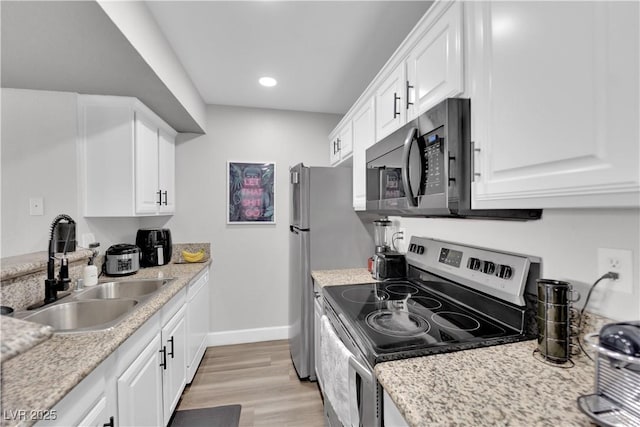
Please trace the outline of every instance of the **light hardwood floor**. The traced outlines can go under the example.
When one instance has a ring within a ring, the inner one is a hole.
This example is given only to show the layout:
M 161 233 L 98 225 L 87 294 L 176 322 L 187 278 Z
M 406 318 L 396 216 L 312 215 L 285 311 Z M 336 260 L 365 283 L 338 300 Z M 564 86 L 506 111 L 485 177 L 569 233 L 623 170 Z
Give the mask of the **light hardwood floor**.
M 308 427 L 324 427 L 321 395 L 315 382 L 299 381 L 291 361 L 287 340 L 256 343 L 216 347 L 208 348 L 192 383 L 184 391 L 177 410 L 182 410 L 236 404 L 242 404 L 240 427 L 278 426 L 287 427 L 301 426 Z

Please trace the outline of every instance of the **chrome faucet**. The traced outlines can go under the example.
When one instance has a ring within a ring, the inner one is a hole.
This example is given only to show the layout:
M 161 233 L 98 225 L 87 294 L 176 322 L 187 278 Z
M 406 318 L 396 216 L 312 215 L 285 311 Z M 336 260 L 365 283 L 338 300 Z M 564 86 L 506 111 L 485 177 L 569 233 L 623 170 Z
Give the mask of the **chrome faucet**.
M 75 224 L 75 222 L 69 215 L 61 214 L 56 217 L 52 223 L 48 251 L 47 276 L 45 280 L 45 295 L 44 304 L 48 304 L 54 302 L 58 299 L 57 294 L 58 291 L 63 291 L 69 288 L 70 278 L 69 280 L 68 260 L 66 256 L 66 249 L 68 242 L 70 230 L 66 237 L 65 246 L 63 253 L 63 257 L 61 260 L 59 276 L 55 279 L 55 247 L 54 234 L 57 224 L 64 220 L 71 224 Z

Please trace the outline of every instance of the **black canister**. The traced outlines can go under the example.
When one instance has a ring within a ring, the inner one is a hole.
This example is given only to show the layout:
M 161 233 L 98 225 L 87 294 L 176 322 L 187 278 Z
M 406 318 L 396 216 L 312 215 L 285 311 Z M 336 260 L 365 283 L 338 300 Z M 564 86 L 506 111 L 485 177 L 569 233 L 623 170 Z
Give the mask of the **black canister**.
M 570 358 L 571 335 L 570 319 L 571 303 L 575 301 L 571 284 L 563 281 L 546 279 L 538 279 L 537 283 L 538 295 L 537 307 L 538 339 L 538 350 L 545 359 L 555 363 L 566 363 Z

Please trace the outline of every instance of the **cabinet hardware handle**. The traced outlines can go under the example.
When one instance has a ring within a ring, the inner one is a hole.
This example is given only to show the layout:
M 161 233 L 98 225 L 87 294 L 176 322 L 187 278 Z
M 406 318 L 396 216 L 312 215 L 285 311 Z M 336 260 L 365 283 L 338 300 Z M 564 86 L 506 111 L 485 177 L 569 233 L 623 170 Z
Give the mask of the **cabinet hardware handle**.
M 456 183 L 456 178 L 451 176 L 453 176 L 451 162 L 456 160 L 455 156 L 451 156 L 451 152 L 448 152 L 448 163 L 447 167 L 448 169 L 447 174 L 449 178 L 448 177 L 448 182 L 449 186 L 450 186 L 452 182 Z
M 336 140 L 334 140 L 333 143 L 333 152 L 334 156 L 336 154 L 337 150 Z
M 408 111 L 409 107 L 409 106 L 414 105 L 413 103 L 409 101 L 410 99 L 410 89 L 412 89 L 415 87 L 409 84 L 411 83 L 407 80 L 406 85 L 406 108 Z
M 103 427 L 114 427 L 114 417 L 112 416 L 110 416 L 109 422 L 104 424 L 103 423 Z
M 164 347 L 158 352 L 162 353 L 163 357 L 163 360 L 161 364 L 160 362 L 160 366 L 165 370 L 167 369 L 167 357 L 166 346 L 162 346 Z
M 394 92 L 394 97 L 393 118 L 395 119 L 400 113 L 397 108 L 398 104 L 398 101 L 400 101 L 400 97 L 398 97 L 396 92 Z
M 162 194 L 161 190 L 159 190 L 156 192 L 158 196 L 158 201 L 156 202 L 158 205 L 162 205 Z
M 174 356 L 174 338 L 173 336 L 167 341 L 171 343 L 171 349 L 169 353 L 168 354 L 173 360 Z
M 337 140 L 337 150 L 338 152 L 341 151 L 341 141 L 339 137 Z
M 163 204 L 166 206 L 168 203 L 168 191 L 164 191 L 163 193 L 164 195 L 164 199 L 165 197 Z
M 474 182 L 476 181 L 476 177 L 480 177 L 482 175 L 478 172 L 476 172 L 475 157 L 476 153 L 478 153 L 482 150 L 480 148 L 476 148 L 475 141 L 471 141 L 471 160 L 470 158 L 472 176 L 471 177 L 471 181 Z

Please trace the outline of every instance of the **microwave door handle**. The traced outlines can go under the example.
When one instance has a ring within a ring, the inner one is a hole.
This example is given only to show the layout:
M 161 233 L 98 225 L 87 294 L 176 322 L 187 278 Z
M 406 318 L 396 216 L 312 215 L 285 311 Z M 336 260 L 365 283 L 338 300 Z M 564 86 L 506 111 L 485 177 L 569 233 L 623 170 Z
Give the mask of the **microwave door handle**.
M 404 142 L 403 155 L 402 180 L 403 186 L 405 191 L 405 195 L 410 206 L 417 206 L 411 187 L 409 175 L 409 160 L 411 146 L 414 140 L 418 129 L 415 127 L 411 127 Z

